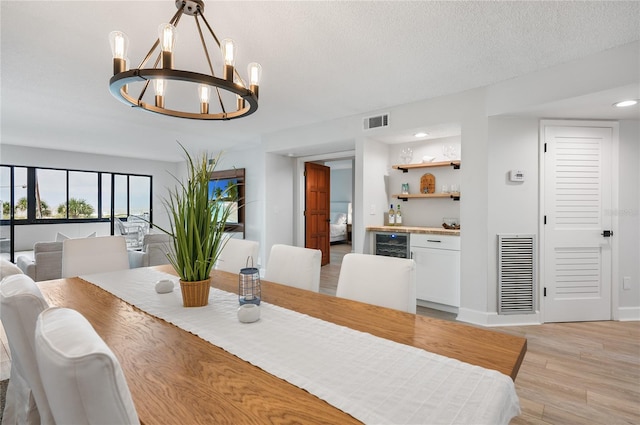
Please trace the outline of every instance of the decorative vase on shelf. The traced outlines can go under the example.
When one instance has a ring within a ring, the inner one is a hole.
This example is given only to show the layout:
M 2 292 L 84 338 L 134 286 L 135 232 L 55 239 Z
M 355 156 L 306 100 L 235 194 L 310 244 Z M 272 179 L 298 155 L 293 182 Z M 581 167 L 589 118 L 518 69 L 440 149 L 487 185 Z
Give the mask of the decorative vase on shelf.
M 211 280 L 211 271 L 227 241 L 228 237 L 224 235 L 224 228 L 234 204 L 230 198 L 238 194 L 236 187 L 228 187 L 221 193 L 210 193 L 209 188 L 210 175 L 214 170 L 219 158 L 210 161 L 206 152 L 197 157 L 192 157 L 182 145 L 180 145 L 185 154 L 187 169 L 186 183 L 176 179 L 178 183 L 163 202 L 169 217 L 170 229 L 166 230 L 160 227 L 158 229 L 171 236 L 172 249 L 166 255 L 179 277 L 184 307 L 196 307 L 208 305 Z
M 413 150 L 410 148 L 403 148 L 401 151 L 400 155 L 400 159 L 402 163 L 403 164 L 407 164 L 411 163 L 413 155 Z

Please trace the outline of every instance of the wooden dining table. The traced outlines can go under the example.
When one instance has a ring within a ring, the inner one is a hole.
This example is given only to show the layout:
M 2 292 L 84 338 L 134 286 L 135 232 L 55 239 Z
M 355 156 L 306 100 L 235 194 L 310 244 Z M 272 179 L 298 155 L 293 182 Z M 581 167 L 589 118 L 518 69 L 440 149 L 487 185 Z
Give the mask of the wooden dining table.
M 85 316 L 119 359 L 128 383 L 140 419 L 143 424 L 205 424 L 218 423 L 241 424 L 321 424 L 347 424 L 360 422 L 351 416 L 317 397 L 283 380 L 174 325 L 146 313 L 93 284 L 76 277 L 40 282 L 39 287 L 50 305 L 73 308 Z M 263 301 L 330 322 L 489 369 L 494 369 L 515 379 L 526 351 L 526 339 L 469 325 L 416 315 L 269 282 L 262 281 Z M 221 271 L 212 271 L 212 287 L 237 294 L 238 275 Z M 171 266 L 157 266 L 152 269 L 176 275 Z

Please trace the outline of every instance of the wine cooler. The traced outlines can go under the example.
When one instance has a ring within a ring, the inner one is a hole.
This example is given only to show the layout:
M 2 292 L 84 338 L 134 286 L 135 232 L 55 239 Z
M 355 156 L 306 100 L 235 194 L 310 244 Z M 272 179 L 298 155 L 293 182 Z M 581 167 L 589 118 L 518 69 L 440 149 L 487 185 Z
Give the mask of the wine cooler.
M 410 233 L 379 232 L 376 232 L 374 242 L 374 251 L 376 255 L 404 258 L 410 258 L 410 246 L 409 241 Z

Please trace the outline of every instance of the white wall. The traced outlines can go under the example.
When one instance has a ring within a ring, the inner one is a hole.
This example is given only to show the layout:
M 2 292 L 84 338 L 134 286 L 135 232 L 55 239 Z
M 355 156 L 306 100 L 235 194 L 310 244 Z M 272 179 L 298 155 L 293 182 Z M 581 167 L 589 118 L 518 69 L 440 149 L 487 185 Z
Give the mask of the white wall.
M 640 320 L 640 165 L 640 121 L 620 121 L 619 164 L 618 172 L 619 186 L 618 196 L 619 202 L 618 209 L 612 212 L 618 220 L 618 230 L 614 236 L 618 240 L 619 259 L 618 266 L 620 319 L 631 319 Z M 630 278 L 631 289 L 623 290 L 622 280 L 625 276 Z
M 331 202 L 352 202 L 353 171 L 352 168 L 346 168 L 334 169 L 333 166 L 330 170 L 330 192 Z
M 489 196 L 487 232 L 488 236 L 488 264 L 497 264 L 497 234 L 534 234 L 539 242 L 539 223 L 538 200 L 539 187 L 538 158 L 538 134 L 539 120 L 534 118 L 502 117 L 490 117 L 489 121 L 488 190 Z M 497 312 L 497 267 L 489 267 L 487 292 L 488 296 L 488 311 Z M 525 172 L 525 181 L 516 183 L 509 181 L 508 172 L 512 169 L 519 169 Z
M 389 148 L 386 144 L 365 138 L 361 138 L 356 141 L 356 158 L 361 158 L 361 161 L 356 161 L 356 192 L 354 214 L 354 226 L 352 247 L 354 252 L 363 253 L 370 253 L 370 241 L 368 235 L 364 230 L 367 226 L 380 226 L 384 224 L 384 215 L 389 209 L 386 185 L 389 175 Z
M 293 216 L 294 206 L 294 191 L 296 180 L 295 166 L 296 162 L 294 158 L 270 153 L 265 153 L 265 216 L 263 232 L 264 236 L 264 260 L 261 266 L 266 267 L 270 250 L 273 244 L 283 244 L 294 245 L 294 228 L 301 218 Z

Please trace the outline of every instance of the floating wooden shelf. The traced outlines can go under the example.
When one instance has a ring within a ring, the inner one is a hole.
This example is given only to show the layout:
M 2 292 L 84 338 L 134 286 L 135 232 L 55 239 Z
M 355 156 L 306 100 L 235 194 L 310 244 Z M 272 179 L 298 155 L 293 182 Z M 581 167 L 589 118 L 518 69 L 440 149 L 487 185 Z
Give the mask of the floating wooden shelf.
M 408 199 L 429 198 L 450 198 L 456 201 L 460 199 L 460 192 L 454 193 L 445 193 L 423 194 L 396 194 L 392 196 L 407 202 Z
M 460 169 L 461 160 L 456 160 L 452 161 L 432 162 L 412 164 L 407 164 L 393 165 L 392 168 L 400 170 L 406 173 L 410 169 L 415 169 L 435 167 L 442 167 L 451 166 L 455 169 Z

